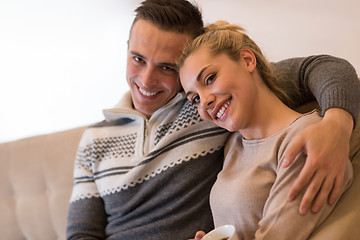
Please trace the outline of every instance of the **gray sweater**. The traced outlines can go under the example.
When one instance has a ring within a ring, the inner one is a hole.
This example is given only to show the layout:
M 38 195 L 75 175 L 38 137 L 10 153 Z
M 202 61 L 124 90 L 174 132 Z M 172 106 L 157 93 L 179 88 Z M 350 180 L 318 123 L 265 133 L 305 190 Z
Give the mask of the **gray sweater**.
M 327 109 L 336 107 L 347 110 L 353 117 L 355 127 L 359 115 L 360 99 L 360 83 L 356 72 L 352 65 L 345 60 L 326 55 L 320 55 L 304 58 L 297 58 L 289 59 L 278 62 L 272 64 L 277 76 L 278 84 L 289 95 L 293 102 L 293 108 L 313 100 L 317 100 L 322 109 L 322 115 Z

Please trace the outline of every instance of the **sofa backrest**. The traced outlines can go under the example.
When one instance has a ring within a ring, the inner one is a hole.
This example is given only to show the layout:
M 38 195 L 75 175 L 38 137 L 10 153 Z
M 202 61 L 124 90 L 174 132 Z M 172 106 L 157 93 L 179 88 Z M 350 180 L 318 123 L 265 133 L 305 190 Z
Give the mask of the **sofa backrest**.
M 85 127 L 65 131 L 46 135 L 37 136 L 0 144 L 0 164 L 2 172 L 0 175 L 0 239 L 9 239 L 13 240 L 24 239 L 44 240 L 55 239 L 65 239 L 65 231 L 68 205 L 73 183 L 72 178 L 74 161 L 77 147 Z

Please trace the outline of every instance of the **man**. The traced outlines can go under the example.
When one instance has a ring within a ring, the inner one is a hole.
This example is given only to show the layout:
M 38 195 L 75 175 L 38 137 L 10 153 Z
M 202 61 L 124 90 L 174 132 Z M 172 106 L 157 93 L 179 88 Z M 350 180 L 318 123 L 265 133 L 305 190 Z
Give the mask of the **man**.
M 176 60 L 187 41 L 202 33 L 203 27 L 201 14 L 196 7 L 183 0 L 146 0 L 136 11 L 137 15 L 131 28 L 128 44 L 127 79 L 131 91 L 115 109 L 104 110 L 106 121 L 86 130 L 80 143 L 74 171 L 74 187 L 69 212 L 67 233 L 68 239 L 185 239 L 193 237 L 197 229 L 212 230 L 213 224 L 208 199 L 210 190 L 222 165 L 223 147 L 229 132 L 201 120 L 194 106 L 187 102 L 179 82 Z M 325 157 L 324 152 L 346 159 L 348 151 L 348 142 L 355 117 L 358 113 L 359 109 L 356 91 L 359 87 L 355 71 L 346 61 L 326 56 L 317 56 L 304 59 L 294 59 L 279 63 L 275 67 L 279 73 L 286 74 L 282 79 L 290 79 L 298 85 L 301 91 L 290 94 L 298 105 L 314 99 L 309 88 L 314 91 L 326 113 L 321 125 L 304 132 L 289 150 L 289 164 L 301 146 L 309 155 L 302 175 L 294 187 L 294 195 L 307 184 L 309 177 L 313 178 L 304 197 L 306 209 L 319 191 L 314 206 L 322 206 L 335 181 L 334 191 L 343 174 L 343 161 Z M 320 145 L 312 143 L 319 137 L 328 139 L 324 134 L 332 134 L 346 144 L 340 150 L 334 148 L 330 140 L 326 142 L 324 151 Z M 345 95 L 355 97 L 352 101 L 345 102 L 339 93 L 339 101 L 331 94 L 340 86 L 331 87 L 344 78 L 348 81 Z M 333 133 L 319 133 L 317 129 L 321 130 L 332 125 L 337 130 Z M 345 104 L 347 111 L 336 108 L 341 104 Z M 335 103 L 320 100 L 330 97 Z M 329 199 L 337 197 L 333 190 Z M 325 81 L 329 87 L 321 90 Z M 332 166 L 327 171 L 325 166 Z M 320 187 L 326 189 L 319 192 Z

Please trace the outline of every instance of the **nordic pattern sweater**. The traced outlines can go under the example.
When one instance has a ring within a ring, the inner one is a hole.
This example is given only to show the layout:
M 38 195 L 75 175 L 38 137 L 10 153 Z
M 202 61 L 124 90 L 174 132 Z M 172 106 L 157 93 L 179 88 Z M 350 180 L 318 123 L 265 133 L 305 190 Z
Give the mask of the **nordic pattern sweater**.
M 209 230 L 213 228 L 213 223 L 208 200 L 210 190 L 222 165 L 224 143 L 228 135 L 226 131 L 214 125 L 200 119 L 196 107 L 189 103 L 183 93 L 179 94 L 165 106 L 154 113 L 152 117 L 148 120 L 139 113 L 125 106 L 121 108 L 104 111 L 107 121 L 87 129 L 80 143 L 75 165 L 74 189 L 71 199 L 68 235 L 73 237 L 88 236 L 101 239 L 107 238 L 112 239 L 186 239 L 199 229 Z M 79 229 L 83 229 L 83 233 L 71 234 Z M 92 226 L 87 229 L 82 226 Z

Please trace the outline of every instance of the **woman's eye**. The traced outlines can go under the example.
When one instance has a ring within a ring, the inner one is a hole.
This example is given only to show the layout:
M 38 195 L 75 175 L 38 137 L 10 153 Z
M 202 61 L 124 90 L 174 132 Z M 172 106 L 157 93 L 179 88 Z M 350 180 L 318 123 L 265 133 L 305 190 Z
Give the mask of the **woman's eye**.
M 208 85 L 214 82 L 215 80 L 216 74 L 212 74 L 208 76 L 205 80 L 205 85 Z
M 190 102 L 193 104 L 198 104 L 200 101 L 200 97 L 197 95 L 195 95 L 191 97 Z

